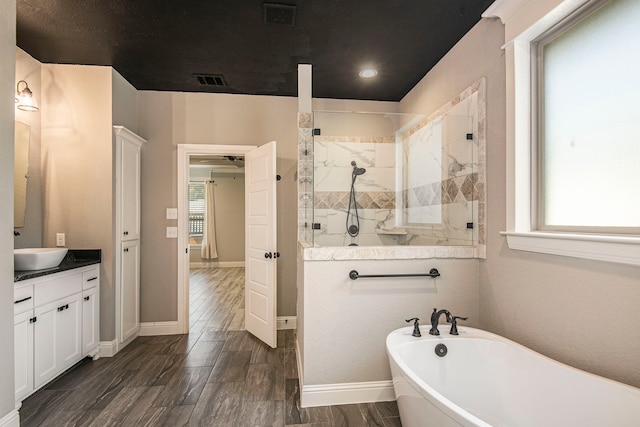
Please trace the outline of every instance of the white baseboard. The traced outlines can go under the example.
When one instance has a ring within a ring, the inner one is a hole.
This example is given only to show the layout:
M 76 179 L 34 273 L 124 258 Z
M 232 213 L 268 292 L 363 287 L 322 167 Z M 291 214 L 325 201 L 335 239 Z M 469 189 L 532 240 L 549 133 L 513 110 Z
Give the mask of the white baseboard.
M 0 419 L 0 427 L 19 427 L 20 425 L 19 413 L 18 410 L 14 409 L 6 415 Z
M 291 329 L 296 329 L 297 327 L 297 317 L 295 316 L 278 316 L 276 319 L 276 327 L 278 330 Z
M 110 341 L 101 341 L 99 344 L 99 353 L 98 353 L 100 357 L 113 357 L 118 351 L 118 346 L 117 339 Z
M 140 323 L 140 329 L 138 335 L 141 336 L 174 335 L 179 334 L 178 330 L 178 321 L 165 321 L 163 322 L 146 322 Z
M 144 322 L 140 323 L 140 329 L 138 335 L 141 336 L 146 336 L 169 335 L 182 334 L 178 329 L 178 321 L 165 321 L 163 322 Z M 276 325 L 277 329 L 296 329 L 297 325 L 296 316 L 279 316 L 276 320 Z
M 189 262 L 189 268 L 217 268 L 238 267 L 245 267 L 245 261 L 237 261 L 235 262 Z
M 297 364 L 298 380 L 298 384 L 299 390 L 303 390 L 302 389 L 304 382 L 304 374 L 303 363 L 298 339 L 296 338 L 296 343 L 295 341 L 296 349 L 296 360 Z
M 139 335 L 138 331 L 131 336 L 124 342 L 120 343 L 117 338 L 113 340 L 109 341 L 100 341 L 99 346 L 98 357 L 112 357 L 122 349 L 132 342 Z
M 380 381 L 352 383 L 313 385 L 301 385 L 300 402 L 302 407 L 310 407 L 362 403 L 397 400 L 395 394 L 392 380 Z

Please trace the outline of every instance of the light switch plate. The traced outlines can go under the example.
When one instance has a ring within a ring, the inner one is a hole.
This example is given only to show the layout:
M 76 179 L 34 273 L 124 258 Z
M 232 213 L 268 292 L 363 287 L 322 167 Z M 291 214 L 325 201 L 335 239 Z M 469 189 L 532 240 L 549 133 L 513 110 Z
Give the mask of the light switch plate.
M 166 211 L 166 219 L 177 219 L 178 215 L 177 214 L 177 208 L 167 208 Z
M 166 227 L 166 237 L 169 238 L 177 238 L 177 236 L 178 232 L 177 227 Z

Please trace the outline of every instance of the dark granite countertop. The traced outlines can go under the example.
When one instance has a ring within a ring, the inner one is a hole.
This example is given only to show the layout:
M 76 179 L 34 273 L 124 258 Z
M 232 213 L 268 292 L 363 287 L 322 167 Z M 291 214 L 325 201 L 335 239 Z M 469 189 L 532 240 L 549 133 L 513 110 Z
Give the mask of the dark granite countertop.
M 97 264 L 101 262 L 101 249 L 69 249 L 65 257 L 62 261 L 59 266 L 51 268 L 38 270 L 18 271 L 14 271 L 14 283 L 25 280 L 57 273 L 94 264 Z

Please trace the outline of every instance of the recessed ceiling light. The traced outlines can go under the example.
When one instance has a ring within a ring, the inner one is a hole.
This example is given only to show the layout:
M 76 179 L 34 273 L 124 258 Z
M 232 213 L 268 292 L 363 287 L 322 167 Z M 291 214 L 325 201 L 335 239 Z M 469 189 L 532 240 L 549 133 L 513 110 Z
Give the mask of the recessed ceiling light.
M 377 76 L 378 73 L 377 70 L 368 68 L 370 69 L 364 69 L 359 72 L 359 76 L 363 78 L 371 78 Z

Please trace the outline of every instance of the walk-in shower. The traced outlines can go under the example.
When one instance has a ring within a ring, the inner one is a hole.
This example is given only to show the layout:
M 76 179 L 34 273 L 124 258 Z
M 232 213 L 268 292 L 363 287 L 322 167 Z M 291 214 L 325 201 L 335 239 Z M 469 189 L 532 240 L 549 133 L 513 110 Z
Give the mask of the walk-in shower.
M 470 246 L 483 246 L 485 242 L 485 148 L 486 144 L 485 105 L 485 83 L 483 78 L 429 115 L 389 113 L 314 111 L 307 121 L 308 127 L 301 129 L 299 168 L 299 239 L 315 247 L 374 246 Z

